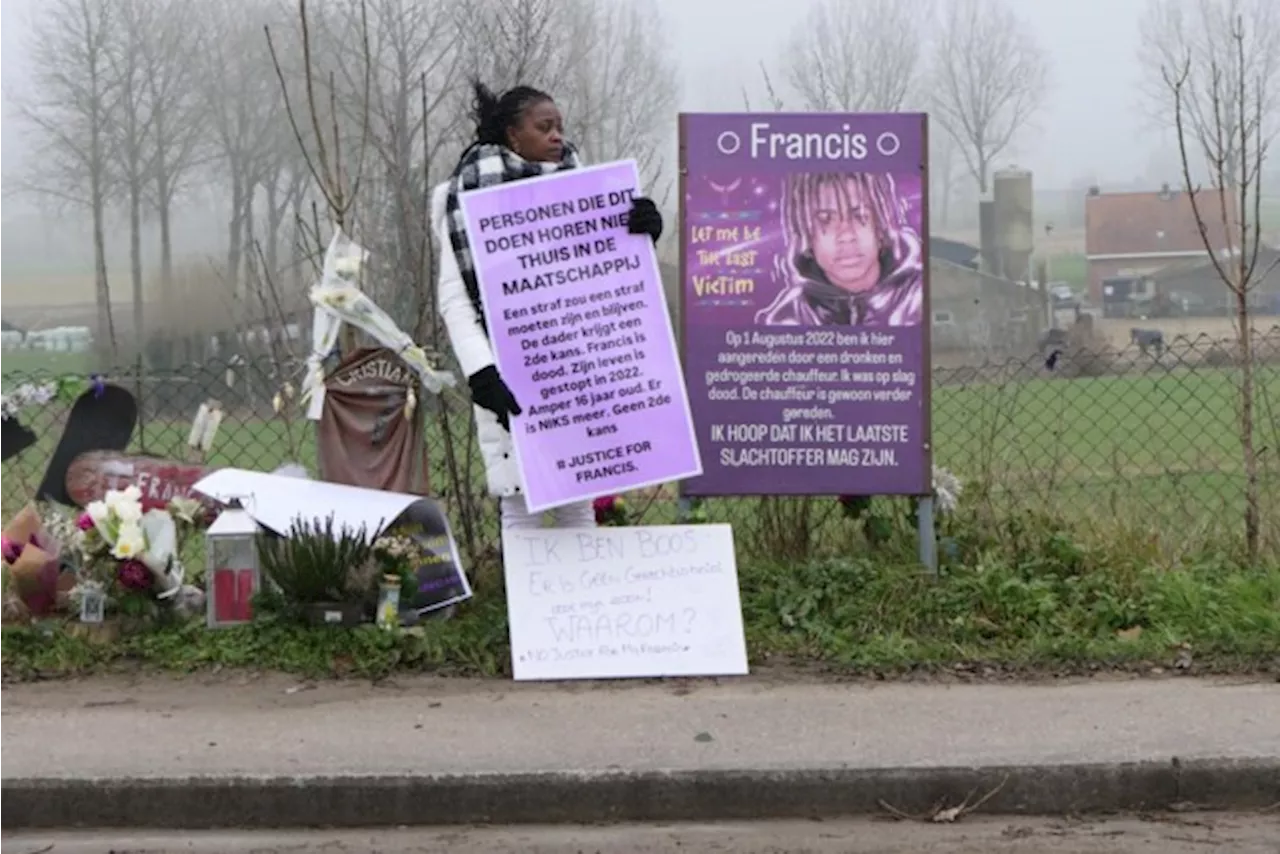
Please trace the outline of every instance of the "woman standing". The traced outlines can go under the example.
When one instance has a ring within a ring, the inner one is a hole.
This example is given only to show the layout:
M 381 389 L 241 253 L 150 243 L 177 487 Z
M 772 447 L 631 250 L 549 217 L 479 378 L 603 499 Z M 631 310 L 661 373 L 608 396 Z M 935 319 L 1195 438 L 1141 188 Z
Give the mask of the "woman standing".
M 563 116 L 550 95 L 528 86 L 517 86 L 498 97 L 479 82 L 474 83 L 476 140 L 463 154 L 450 179 L 434 188 L 432 199 L 432 221 L 441 250 L 439 304 L 454 353 L 468 381 L 477 420 L 479 438 L 490 493 L 500 499 L 502 528 L 536 528 L 542 525 L 542 515 L 529 513 L 522 491 L 510 430 L 510 417 L 521 415 L 522 408 L 498 372 L 486 326 L 468 237 L 459 199 L 460 193 L 579 167 L 580 161 L 575 148 L 564 139 Z M 656 244 L 662 232 L 662 218 L 651 199 L 635 198 L 627 227 L 632 234 L 648 234 Z M 595 527 L 592 503 L 586 500 L 557 508 L 551 513 L 556 527 Z

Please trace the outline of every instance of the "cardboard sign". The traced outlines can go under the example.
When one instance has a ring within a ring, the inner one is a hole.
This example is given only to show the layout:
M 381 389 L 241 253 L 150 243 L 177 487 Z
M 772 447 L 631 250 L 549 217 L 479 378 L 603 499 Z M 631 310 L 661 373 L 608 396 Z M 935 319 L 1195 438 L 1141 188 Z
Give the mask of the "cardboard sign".
M 662 282 L 650 237 L 627 233 L 627 215 L 639 182 L 634 160 L 512 182 L 460 196 L 494 353 L 500 373 L 524 411 L 512 420 L 511 430 L 528 508 L 533 512 L 696 476 L 702 468 Z
M 505 530 L 503 540 L 514 679 L 518 680 L 729 675 L 746 675 L 748 666 L 731 526 L 725 525 L 595 528 L 591 529 Z

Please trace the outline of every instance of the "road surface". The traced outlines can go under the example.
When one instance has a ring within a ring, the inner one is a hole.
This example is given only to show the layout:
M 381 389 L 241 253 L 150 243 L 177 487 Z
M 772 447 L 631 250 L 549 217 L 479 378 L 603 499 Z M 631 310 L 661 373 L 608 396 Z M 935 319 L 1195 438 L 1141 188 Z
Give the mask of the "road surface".
M 453 854 L 683 854 L 702 851 L 711 854 L 985 854 L 1211 854 L 1280 854 L 1280 813 L 1258 815 L 1182 814 L 1108 820 L 1018 819 L 972 817 L 952 826 L 870 820 L 669 826 L 553 827 L 426 829 L 350 832 L 163 834 L 5 834 L 3 841 L 4 854 L 261 854 L 419 854 L 447 851 Z

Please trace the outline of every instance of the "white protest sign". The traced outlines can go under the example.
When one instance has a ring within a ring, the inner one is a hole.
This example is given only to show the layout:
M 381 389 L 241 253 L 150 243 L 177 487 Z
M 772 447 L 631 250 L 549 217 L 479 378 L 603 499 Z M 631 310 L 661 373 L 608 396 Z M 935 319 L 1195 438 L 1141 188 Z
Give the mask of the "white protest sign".
M 578 529 L 504 530 L 503 542 L 514 679 L 518 680 L 730 675 L 746 675 L 748 667 L 731 526 L 727 525 L 586 528 Z

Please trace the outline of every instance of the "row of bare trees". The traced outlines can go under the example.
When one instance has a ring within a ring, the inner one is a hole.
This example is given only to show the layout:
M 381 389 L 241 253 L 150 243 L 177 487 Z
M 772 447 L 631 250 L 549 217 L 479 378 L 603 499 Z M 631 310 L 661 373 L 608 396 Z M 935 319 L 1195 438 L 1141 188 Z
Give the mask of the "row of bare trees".
M 806 110 L 862 112 L 927 111 L 940 130 L 930 138 L 932 194 L 940 219 L 946 223 L 957 181 L 966 173 L 980 193 L 987 191 L 994 166 L 1044 104 L 1049 84 L 1049 59 L 1011 3 L 1002 0 L 820 0 L 793 31 L 782 64 L 782 78 L 790 92 L 775 98 L 776 103 Z
M 99 342 L 107 356 L 120 356 L 111 305 L 120 275 L 107 264 L 107 223 L 127 222 L 130 236 L 129 291 L 133 301 L 132 342 L 148 339 L 147 300 L 184 299 L 173 243 L 174 218 L 187 211 L 216 208 L 226 252 L 210 267 L 218 297 L 252 311 L 262 281 L 300 295 L 323 235 L 328 186 L 335 180 L 347 188 L 345 227 L 376 248 L 387 267 L 379 296 L 416 320 L 426 313 L 433 251 L 427 210 L 430 186 L 444 177 L 467 137 L 468 77 L 479 76 L 497 89 L 523 81 L 550 90 L 564 104 L 573 137 L 591 160 L 636 156 L 651 188 L 671 182 L 662 143 L 676 106 L 677 78 L 653 0 L 610 4 L 581 0 L 277 0 L 210 3 L 193 0 L 43 0 L 36 10 L 30 46 L 30 85 L 14 95 L 38 151 L 25 188 L 87 214 L 92 223 Z M 143 236 L 151 228 L 160 236 L 158 257 L 147 256 Z M 291 107 L 307 132 L 301 135 L 289 117 Z

